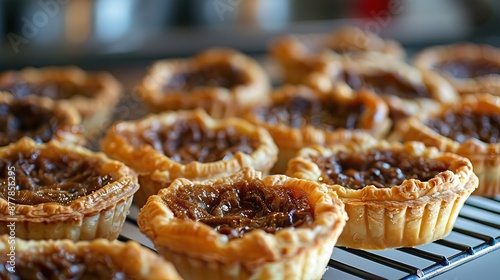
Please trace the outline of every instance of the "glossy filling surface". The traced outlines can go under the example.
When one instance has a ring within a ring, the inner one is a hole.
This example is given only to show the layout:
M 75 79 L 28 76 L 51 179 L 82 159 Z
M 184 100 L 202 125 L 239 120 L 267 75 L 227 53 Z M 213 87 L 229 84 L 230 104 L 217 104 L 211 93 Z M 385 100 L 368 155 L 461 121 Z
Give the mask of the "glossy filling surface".
M 437 133 L 461 143 L 471 138 L 478 139 L 486 143 L 494 144 L 495 143 L 500 143 L 500 113 L 486 114 L 482 112 L 467 110 L 463 110 L 461 111 L 449 111 L 438 118 L 429 119 L 426 123 L 426 125 Z
M 15 273 L 11 272 L 11 268 L 9 264 L 0 265 L 0 279 L 25 280 L 56 279 L 88 280 L 103 279 L 126 280 L 136 279 L 136 277 L 127 275 L 122 268 L 114 263 L 111 257 L 90 252 L 71 252 L 63 249 L 59 250 L 55 249 L 52 252 L 32 254 L 28 256 L 25 254 L 19 254 L 16 259 L 15 266 Z
M 30 95 L 36 95 L 57 100 L 60 99 L 67 99 L 74 96 L 93 97 L 102 90 L 102 86 L 96 82 L 90 80 L 85 82 L 84 84 L 78 85 L 69 81 L 49 80 L 38 83 L 29 83 L 18 78 L 16 82 L 3 85 L 0 85 L 0 91 L 7 91 L 19 98 L 24 98 Z
M 173 74 L 164 86 L 164 91 L 174 90 L 189 91 L 199 87 L 220 87 L 229 89 L 247 83 L 247 76 L 239 69 L 229 64 L 218 63 L 214 65 L 206 66 L 195 71 L 190 72 L 178 73 Z
M 256 114 L 263 120 L 272 125 L 283 124 L 293 128 L 300 128 L 309 125 L 319 128 L 331 131 L 340 128 L 352 129 L 359 128 L 359 121 L 364 110 L 363 104 L 359 103 L 342 104 L 331 101 L 312 100 L 301 97 L 293 97 L 284 101 L 276 103 L 269 107 L 257 109 Z
M 199 221 L 212 227 L 218 232 L 226 235 L 231 239 L 241 237 L 246 233 L 257 229 L 261 229 L 268 233 L 274 233 L 285 228 L 304 226 L 313 224 L 313 210 L 310 205 L 305 192 L 297 188 L 273 187 L 267 187 L 259 180 L 255 179 L 250 181 L 234 182 L 230 188 L 223 187 L 215 185 L 211 186 L 185 186 L 162 198 L 177 218 L 189 219 Z
M 426 98 L 430 97 L 430 94 L 424 85 L 414 85 L 402 78 L 390 73 L 385 72 L 369 75 L 365 75 L 353 72 L 354 71 L 346 71 L 341 75 L 340 79 L 346 82 L 352 89 L 356 90 L 365 89 L 373 91 L 378 94 L 380 94 L 396 96 L 407 99 L 418 98 Z
M 67 121 L 55 116 L 53 111 L 47 109 L 40 106 L 28 103 L 21 100 L 11 101 L 10 104 L 4 103 L 0 103 L 0 146 L 4 146 L 16 141 L 25 136 L 29 137 L 38 142 L 47 142 L 53 138 L 53 136 L 59 128 L 61 123 L 65 123 Z
M 461 79 L 475 78 L 492 74 L 500 75 L 500 63 L 494 63 L 490 61 L 482 60 L 453 60 L 451 61 L 446 61 L 436 64 L 434 68 L 438 70 L 449 74 L 456 78 Z
M 183 164 L 196 161 L 205 163 L 219 161 L 225 161 L 231 159 L 238 151 L 247 154 L 252 154 L 259 144 L 258 138 L 245 135 L 240 135 L 233 127 L 226 127 L 215 130 L 210 129 L 202 125 L 195 121 L 185 120 L 179 120 L 169 127 L 161 127 L 157 130 L 148 130 L 143 132 L 140 136 L 140 142 L 153 146 L 156 150 L 164 154 L 171 159 L 175 161 Z
M 327 184 L 337 184 L 350 189 L 360 189 L 370 185 L 380 188 L 385 188 L 400 185 L 404 180 L 411 179 L 417 179 L 421 181 L 427 181 L 433 178 L 441 172 L 448 170 L 449 166 L 442 162 L 435 159 L 411 156 L 400 151 L 383 150 L 373 149 L 360 153 L 349 153 L 341 152 L 330 157 L 317 157 L 312 159 L 318 166 L 322 170 L 321 181 Z
M 53 202 L 66 205 L 79 198 L 88 195 L 110 183 L 116 180 L 110 175 L 104 175 L 100 174 L 100 163 L 95 159 L 85 159 L 77 158 L 62 154 L 55 158 L 48 158 L 41 156 L 39 151 L 31 151 L 29 152 L 19 152 L 0 159 L 0 194 L 5 199 L 9 198 L 9 201 L 17 204 L 32 205 Z M 13 186 L 15 190 L 13 196 L 11 192 Z

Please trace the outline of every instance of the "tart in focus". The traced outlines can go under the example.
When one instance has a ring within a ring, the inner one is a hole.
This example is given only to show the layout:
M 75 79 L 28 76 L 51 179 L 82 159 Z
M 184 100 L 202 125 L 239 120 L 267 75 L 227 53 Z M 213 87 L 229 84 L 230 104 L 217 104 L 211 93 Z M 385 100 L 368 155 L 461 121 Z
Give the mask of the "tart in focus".
M 53 101 L 47 98 L 32 96 L 22 99 L 16 98 L 9 94 L 4 92 L 0 92 L 0 146 L 4 146 L 17 141 L 23 137 L 29 137 L 40 143 L 56 140 L 62 143 L 66 143 L 83 144 L 85 141 L 83 137 L 80 116 L 76 110 L 70 105 L 64 102 Z
M 14 221 L 16 225 L 15 230 L 16 237 L 27 239 L 60 239 L 87 240 L 99 238 L 115 239 L 120 232 L 132 200 L 133 195 L 138 188 L 137 177 L 124 164 L 109 159 L 100 153 L 93 153 L 82 147 L 71 145 L 62 145 L 55 141 L 44 144 L 37 144 L 29 138 L 24 138 L 0 149 L 0 234 L 8 233 L 7 225 Z
M 474 195 L 493 196 L 500 193 L 500 97 L 487 94 L 472 94 L 463 97 L 459 103 L 445 107 L 439 112 L 425 118 L 408 118 L 397 127 L 393 137 L 403 141 L 421 141 L 427 145 L 436 147 L 442 151 L 452 152 L 461 155 L 470 159 L 474 167 L 474 171 L 479 178 L 480 185 Z
M 169 110 L 190 109 L 201 108 L 208 112 L 212 117 L 218 118 L 236 116 L 243 110 L 260 102 L 267 97 L 269 86 L 269 81 L 263 70 L 256 61 L 234 50 L 214 48 L 204 51 L 191 58 L 162 60 L 154 63 L 142 81 L 138 89 L 147 105 L 156 113 Z
M 302 83 L 309 74 L 324 66 L 326 62 L 339 56 L 346 56 L 357 55 L 360 53 L 372 52 L 384 54 L 389 59 L 403 59 L 405 55 L 404 50 L 398 42 L 387 39 L 383 39 L 373 33 L 362 30 L 356 27 L 345 27 L 333 31 L 327 35 L 317 35 L 311 34 L 307 35 L 285 36 L 277 39 L 271 47 L 271 54 L 281 67 L 284 77 L 284 81 L 289 83 L 296 84 Z
M 138 121 L 117 123 L 107 133 L 101 144 L 102 150 L 112 158 L 122 161 L 139 173 L 140 189 L 134 198 L 134 204 L 142 206 L 150 195 L 156 194 L 161 188 L 166 188 L 175 178 L 186 178 L 196 180 L 222 177 L 230 175 L 244 167 L 252 167 L 267 174 L 276 161 L 278 150 L 271 137 L 265 129 L 257 127 L 248 122 L 238 118 L 214 119 L 209 116 L 202 110 L 193 111 L 178 111 L 149 116 Z
M 426 71 L 432 71 L 441 75 L 449 81 L 456 89 L 460 94 L 477 93 L 490 93 L 496 95 L 500 95 L 500 49 L 494 47 L 489 45 L 481 45 L 469 43 L 457 43 L 457 44 L 441 46 L 434 46 L 423 50 L 414 57 L 414 64 L 418 67 Z
M 7 235 L 2 235 L 0 239 L 0 279 L 71 279 L 92 280 L 99 279 L 172 280 L 181 280 L 174 267 L 158 255 L 142 247 L 138 243 L 131 241 L 124 243 L 116 241 L 112 242 L 104 239 L 98 239 L 90 242 L 86 241 L 73 242 L 69 240 L 27 241 L 17 238 L 13 244 Z M 11 245 L 15 245 L 15 261 L 10 262 L 9 254 Z
M 472 165 L 468 159 L 451 153 L 440 153 L 436 148 L 427 148 L 420 142 L 392 143 L 374 139 L 358 144 L 333 145 L 328 147 L 318 146 L 301 150 L 298 156 L 290 161 L 287 173 L 290 176 L 324 183 L 332 190 L 336 192 L 345 205 L 349 219 L 336 245 L 362 249 L 381 249 L 401 247 L 411 247 L 427 243 L 445 237 L 452 229 L 461 208 L 466 200 L 478 185 L 478 179 L 472 169 Z
M 46 67 L 42 68 L 28 68 L 17 71 L 7 71 L 0 74 L 0 90 L 9 92 L 20 99 L 31 95 L 35 95 L 49 98 L 55 100 L 62 100 L 66 101 L 75 108 L 80 113 L 85 131 L 86 137 L 91 137 L 103 131 L 109 123 L 114 107 L 118 102 L 122 89 L 120 83 L 110 74 L 106 72 L 88 72 L 76 67 Z
M 246 119 L 259 126 L 268 129 L 279 149 L 279 155 L 278 162 L 273 169 L 272 173 L 283 173 L 286 169 L 286 164 L 301 148 L 312 145 L 326 145 L 339 142 L 353 134 L 357 134 L 362 138 L 366 132 L 377 137 L 384 137 L 392 124 L 388 117 L 388 108 L 381 98 L 375 94 L 365 91 L 344 93 L 333 91 L 327 94 L 321 93 L 310 88 L 302 86 L 285 86 L 272 93 L 270 101 L 254 108 L 245 115 Z
M 345 58 L 333 61 L 317 72 L 310 75 L 305 83 L 318 90 L 326 92 L 333 90 L 353 91 L 362 90 L 368 90 L 379 94 L 389 106 L 391 118 L 395 121 L 402 117 L 414 115 L 424 115 L 438 110 L 441 104 L 448 104 L 457 101 L 459 96 L 451 85 L 443 78 L 433 72 L 423 72 L 410 66 L 402 61 L 390 60 L 383 56 L 376 54 L 366 54 L 351 58 Z
M 141 231 L 150 238 L 161 255 L 173 262 L 181 276 L 187 279 L 203 279 L 205 275 L 210 275 L 211 279 L 319 279 L 323 273 L 337 239 L 347 219 L 342 204 L 335 194 L 329 192 L 327 188 L 314 182 L 292 178 L 282 175 L 272 175 L 261 179 L 260 174 L 248 167 L 239 172 L 224 178 L 196 182 L 185 179 L 179 179 L 173 182 L 170 187 L 149 198 L 147 204 L 140 210 L 138 223 Z

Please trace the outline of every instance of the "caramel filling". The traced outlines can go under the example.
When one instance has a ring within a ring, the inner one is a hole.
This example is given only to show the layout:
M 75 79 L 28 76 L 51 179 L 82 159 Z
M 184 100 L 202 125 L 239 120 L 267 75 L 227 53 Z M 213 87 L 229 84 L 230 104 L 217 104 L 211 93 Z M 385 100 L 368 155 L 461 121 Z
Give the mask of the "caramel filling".
M 337 184 L 350 189 L 360 189 L 370 185 L 380 188 L 396 186 L 408 179 L 417 179 L 421 181 L 427 181 L 433 178 L 441 172 L 448 170 L 449 167 L 444 163 L 435 159 L 411 156 L 400 151 L 382 150 L 373 149 L 363 153 L 347 153 L 341 152 L 330 157 L 317 157 L 312 159 L 322 171 L 321 179 L 324 183 L 332 185 Z
M 54 112 L 42 107 L 19 100 L 15 100 L 10 104 L 0 103 L 0 146 L 4 146 L 16 141 L 25 136 L 32 138 L 38 142 L 47 142 L 53 138 L 53 136 L 59 128 L 60 124 L 65 122 L 65 120 L 55 116 Z
M 52 81 L 48 80 L 40 83 L 29 83 L 18 78 L 18 81 L 10 84 L 0 85 L 0 91 L 7 91 L 19 98 L 24 98 L 30 95 L 34 95 L 51 98 L 55 100 L 64 99 L 68 99 L 74 96 L 92 97 L 102 90 L 102 86 L 96 82 L 88 81 L 84 84 L 78 85 L 69 81 L 58 81 L 56 80 Z
M 65 155 L 61 155 L 56 158 L 43 158 L 38 151 L 33 152 L 20 152 L 0 159 L 0 194 L 5 200 L 8 196 L 10 202 L 27 205 L 35 205 L 43 203 L 56 202 L 63 205 L 67 205 L 72 201 L 96 191 L 115 180 L 111 175 L 102 175 L 99 173 L 100 163 L 95 159 L 86 160 Z M 15 189 L 13 196 L 11 192 L 13 185 Z
M 332 101 L 312 100 L 300 97 L 293 97 L 284 101 L 274 104 L 269 108 L 265 108 L 257 109 L 257 115 L 271 125 L 284 124 L 293 128 L 300 128 L 309 125 L 319 128 L 331 131 L 339 128 L 352 129 L 359 128 L 359 120 L 364 110 L 363 104 L 357 103 L 344 104 L 331 102 Z
M 463 110 L 459 112 L 448 111 L 443 115 L 438 118 L 429 119 L 426 124 L 429 128 L 442 135 L 461 143 L 471 138 L 478 139 L 488 144 L 500 143 L 500 113 L 487 114 L 480 112 L 468 110 Z
M 384 72 L 370 75 L 365 75 L 349 71 L 345 71 L 340 78 L 340 79 L 345 81 L 352 89 L 356 90 L 365 89 L 373 91 L 378 94 L 380 94 L 396 96 L 407 99 L 420 98 L 428 98 L 430 95 L 427 89 L 424 85 L 414 85 L 404 79 L 393 74 Z
M 192 72 L 178 73 L 174 74 L 167 82 L 164 86 L 164 91 L 174 90 L 189 91 L 199 87 L 220 87 L 230 89 L 246 83 L 247 79 L 243 72 L 239 69 L 229 64 L 221 63 L 218 64 L 204 67 Z
M 229 160 L 238 152 L 250 154 L 258 147 L 258 138 L 239 134 L 231 127 L 220 128 L 216 130 L 209 129 L 195 121 L 183 120 L 179 120 L 170 127 L 165 127 L 161 128 L 156 131 L 145 131 L 140 137 L 140 141 L 148 144 L 154 147 L 157 151 L 161 152 L 174 161 L 185 164 L 194 161 L 202 162 L 204 163 Z
M 227 235 L 230 239 L 237 238 L 256 229 L 261 229 L 268 233 L 274 233 L 285 228 L 296 227 L 313 224 L 313 210 L 309 203 L 305 192 L 299 189 L 280 187 L 267 187 L 259 180 L 255 179 L 251 181 L 242 181 L 234 183 L 231 188 L 216 185 L 210 186 L 186 186 L 162 198 L 177 218 L 190 219 L 202 222 L 212 227 L 220 233 Z
M 15 272 L 9 271 L 9 264 L 0 265 L 0 279 L 20 279 L 27 280 L 50 279 L 72 279 L 87 280 L 104 279 L 131 280 L 136 278 L 125 273 L 123 268 L 115 264 L 109 256 L 97 254 L 89 252 L 72 252 L 61 249 L 55 249 L 51 252 L 27 255 L 20 253 L 16 258 Z
M 454 77 L 460 79 L 476 78 L 477 77 L 484 76 L 492 74 L 500 75 L 500 63 L 494 63 L 489 61 L 483 60 L 455 60 L 451 61 L 446 61 L 439 63 L 435 65 L 435 69 L 444 72 L 448 73 Z

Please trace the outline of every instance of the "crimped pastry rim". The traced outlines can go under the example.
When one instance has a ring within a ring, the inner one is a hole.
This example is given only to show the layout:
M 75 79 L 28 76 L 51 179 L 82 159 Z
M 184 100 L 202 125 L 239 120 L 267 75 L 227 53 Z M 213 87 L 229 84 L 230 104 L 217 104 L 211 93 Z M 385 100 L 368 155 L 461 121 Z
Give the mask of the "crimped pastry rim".
M 122 268 L 134 275 L 135 279 L 143 279 L 174 280 L 181 279 L 177 273 L 173 265 L 162 258 L 144 248 L 138 243 L 134 241 L 121 242 L 119 241 L 110 241 L 106 239 L 99 238 L 91 241 L 82 241 L 74 242 L 70 240 L 42 240 L 38 241 L 32 240 L 25 240 L 16 238 L 15 242 L 16 254 L 18 258 L 22 256 L 39 255 L 49 251 L 58 251 L 63 250 L 70 253 L 81 251 L 87 254 L 93 254 L 95 253 L 105 255 L 111 258 L 114 263 L 123 263 Z M 11 247 L 8 236 L 3 234 L 0 238 L 0 252 L 8 253 Z
M 51 141 L 45 144 L 37 144 L 31 139 L 25 137 L 17 142 L 4 147 L 0 148 L 0 157 L 20 151 L 36 151 L 40 152 L 40 156 L 59 156 L 62 154 L 75 155 L 80 158 L 97 160 L 102 164 L 100 167 L 102 173 L 112 174 L 116 177 L 115 181 L 104 186 L 98 190 L 86 196 L 79 197 L 67 205 L 62 205 L 56 202 L 43 203 L 34 205 L 30 205 L 14 204 L 15 209 L 14 211 L 15 215 L 10 215 L 8 208 L 9 204 L 6 199 L 0 199 L 0 210 L 1 220 L 8 221 L 14 219 L 25 222 L 54 222 L 70 220 L 78 221 L 84 217 L 105 210 L 113 208 L 116 204 L 129 198 L 136 192 L 139 187 L 136 174 L 122 163 L 110 159 L 102 153 L 94 153 L 81 146 L 71 145 L 64 145 L 56 141 Z
M 112 158 L 120 160 L 141 174 L 150 174 L 157 179 L 169 181 L 182 177 L 187 177 L 193 179 L 229 175 L 246 166 L 252 166 L 259 170 L 269 170 L 277 159 L 278 149 L 267 131 L 244 120 L 237 118 L 215 119 L 209 116 L 203 109 L 190 110 L 183 110 L 158 114 L 153 114 L 136 121 L 125 121 L 117 123 L 109 129 L 101 143 L 102 151 Z M 256 137 L 259 141 L 258 146 L 251 155 L 238 152 L 229 160 L 204 163 L 195 161 L 185 164 L 174 161 L 148 144 L 143 144 L 139 147 L 134 147 L 122 132 L 140 133 L 154 126 L 171 125 L 178 120 L 184 120 L 193 121 L 212 130 L 225 127 L 234 127 L 237 133 Z
M 245 168 L 229 177 L 200 181 L 193 181 L 186 179 L 176 179 L 169 188 L 163 189 L 156 195 L 151 196 L 146 205 L 140 210 L 138 223 L 140 230 L 148 236 L 154 243 L 167 248 L 174 252 L 207 261 L 214 261 L 224 263 L 241 263 L 246 267 L 251 269 L 265 264 L 265 263 L 278 261 L 292 256 L 304 248 L 313 246 L 321 242 L 322 238 L 326 238 L 332 234 L 339 234 L 347 219 L 343 203 L 338 199 L 337 195 L 318 183 L 288 177 L 284 175 L 271 175 L 261 179 L 261 173 L 250 168 Z M 201 185 L 230 184 L 237 181 L 259 179 L 268 187 L 283 186 L 297 188 L 306 192 L 314 210 L 314 220 L 312 228 L 289 228 L 283 229 L 274 234 L 266 233 L 261 230 L 255 230 L 238 239 L 228 240 L 226 236 L 215 232 L 210 226 L 190 220 L 176 219 L 160 197 L 165 193 L 171 192 L 185 185 Z M 185 244 L 190 242 L 201 243 L 193 245 Z
M 408 179 L 404 181 L 399 185 L 388 188 L 378 188 L 372 185 L 367 186 L 358 190 L 347 188 L 337 184 L 332 185 L 328 185 L 331 189 L 337 192 L 339 196 L 343 201 L 350 200 L 367 202 L 374 201 L 386 201 L 401 202 L 424 199 L 426 197 L 432 197 L 443 193 L 447 191 L 456 191 L 456 188 L 461 188 L 467 183 L 477 177 L 473 172 L 472 164 L 469 159 L 452 153 L 441 153 L 438 149 L 431 147 L 426 147 L 423 143 L 411 141 L 403 143 L 385 141 L 372 139 L 372 141 L 365 141 L 362 143 L 332 145 L 327 147 L 317 146 L 302 149 L 299 153 L 297 157 L 291 160 L 286 174 L 293 177 L 310 180 L 318 181 L 321 176 L 321 170 L 317 165 L 309 160 L 312 156 L 329 156 L 339 151 L 353 153 L 365 151 L 373 148 L 382 149 L 398 150 L 413 155 L 434 158 L 449 164 L 453 171 L 448 170 L 440 173 L 433 178 L 426 182 L 415 179 Z
M 336 102 L 355 103 L 359 102 L 365 105 L 367 108 L 360 118 L 362 125 L 360 128 L 353 130 L 339 128 L 332 131 L 327 131 L 308 124 L 300 128 L 293 128 L 285 124 L 281 123 L 274 125 L 269 124 L 255 113 L 255 109 L 247 112 L 243 117 L 256 125 L 266 128 L 273 137 L 280 148 L 288 148 L 295 149 L 300 148 L 306 145 L 325 145 L 340 141 L 344 133 L 348 134 L 350 133 L 362 135 L 364 133 L 369 133 L 377 137 L 385 136 L 391 126 L 391 121 L 388 116 L 388 108 L 384 101 L 375 94 L 365 91 L 344 94 L 343 92 L 322 93 L 306 86 L 299 86 L 287 85 L 277 89 L 271 94 L 271 99 L 263 106 L 268 106 L 274 103 L 289 99 L 295 97 L 302 97 L 310 100 L 325 99 L 333 100 Z

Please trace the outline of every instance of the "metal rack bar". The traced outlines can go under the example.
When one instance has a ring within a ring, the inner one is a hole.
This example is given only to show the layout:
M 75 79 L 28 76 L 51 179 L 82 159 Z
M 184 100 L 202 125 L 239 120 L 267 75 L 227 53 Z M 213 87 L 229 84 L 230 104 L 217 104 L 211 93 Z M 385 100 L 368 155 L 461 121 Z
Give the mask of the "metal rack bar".
M 334 260 L 330 259 L 329 263 L 328 261 L 328 266 L 335 269 L 348 273 L 352 275 L 360 277 L 364 279 L 371 280 L 381 280 L 386 279 L 377 275 L 360 269 L 344 263 Z

